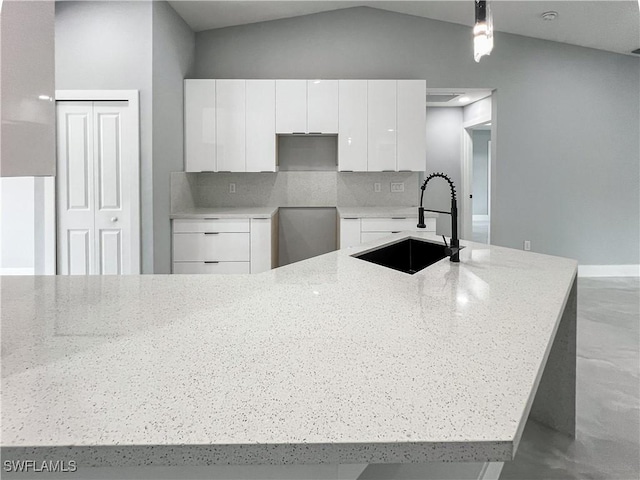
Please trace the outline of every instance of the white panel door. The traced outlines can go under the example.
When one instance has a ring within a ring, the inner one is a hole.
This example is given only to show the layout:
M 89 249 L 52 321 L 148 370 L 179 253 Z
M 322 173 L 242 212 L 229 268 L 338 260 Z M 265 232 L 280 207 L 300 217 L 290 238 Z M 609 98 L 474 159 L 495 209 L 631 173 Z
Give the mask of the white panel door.
M 307 127 L 307 80 L 276 80 L 276 133 L 303 133 L 308 132 Z
M 245 104 L 246 100 L 245 89 L 245 80 L 216 80 L 216 159 L 218 172 L 246 172 L 245 158 L 246 154 L 245 126 Z
M 368 171 L 396 171 L 396 80 L 368 80 Z
M 184 137 L 185 171 L 189 172 L 216 171 L 216 113 L 215 109 L 216 93 L 216 80 L 184 80 Z
M 310 133 L 338 133 L 338 113 L 339 85 L 338 80 L 307 80 L 307 131 Z
M 57 147 L 58 165 L 57 171 L 58 189 L 58 272 L 62 274 L 96 274 L 94 225 L 95 217 L 95 202 L 94 163 L 93 106 L 92 102 L 57 102 L 57 127 L 58 143 Z
M 367 80 L 339 80 L 339 123 L 338 146 L 338 171 L 367 171 L 367 108 Z
M 399 171 L 426 171 L 426 82 L 422 80 L 397 80 L 397 165 Z
M 246 172 L 276 172 L 276 140 L 275 117 L 275 80 L 246 80 Z
M 98 102 L 57 102 L 58 137 L 58 274 L 134 274 L 140 272 L 139 217 L 138 211 L 139 191 L 137 124 L 137 108 L 126 101 L 102 101 Z
M 130 182 L 137 181 L 131 167 L 131 159 L 134 154 L 131 150 L 131 143 L 127 141 L 127 120 L 128 107 L 127 102 L 95 102 L 93 107 L 94 127 L 95 209 L 95 244 L 97 274 L 116 274 L 131 273 L 132 257 L 132 232 L 133 228 L 130 205 L 138 199 L 132 199 Z

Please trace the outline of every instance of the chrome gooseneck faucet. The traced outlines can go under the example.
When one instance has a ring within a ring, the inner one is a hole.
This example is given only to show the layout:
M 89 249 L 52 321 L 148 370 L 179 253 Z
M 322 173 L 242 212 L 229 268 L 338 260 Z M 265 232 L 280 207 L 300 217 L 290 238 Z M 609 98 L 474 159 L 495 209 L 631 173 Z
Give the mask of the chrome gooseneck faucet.
M 452 234 L 450 244 L 447 248 L 447 253 L 450 257 L 450 261 L 455 262 L 459 262 L 459 252 L 460 248 L 457 227 L 458 220 L 457 215 L 457 203 L 455 186 L 451 179 L 444 173 L 433 173 L 426 178 L 421 188 L 422 192 L 421 192 L 418 223 L 417 228 L 426 228 L 424 213 L 426 211 L 451 215 L 452 223 Z M 428 182 L 432 179 L 438 177 L 445 179 L 449 184 L 451 191 L 451 212 L 435 210 L 431 210 L 423 208 L 423 199 L 425 190 Z

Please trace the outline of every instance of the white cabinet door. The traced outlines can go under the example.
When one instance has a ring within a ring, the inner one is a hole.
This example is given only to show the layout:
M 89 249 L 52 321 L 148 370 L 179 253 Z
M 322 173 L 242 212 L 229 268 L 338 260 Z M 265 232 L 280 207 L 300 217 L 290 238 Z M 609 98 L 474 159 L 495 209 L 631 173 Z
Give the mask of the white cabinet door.
M 417 225 L 417 217 L 391 217 L 389 218 L 363 218 L 361 222 L 363 232 L 369 231 L 374 232 L 396 232 L 406 230 L 415 230 Z
M 272 229 L 272 220 L 269 218 L 259 219 L 261 218 L 251 219 L 251 230 L 250 241 L 251 247 L 250 251 L 251 273 L 258 273 L 270 270 L 272 267 L 272 244 L 273 240 Z
M 338 89 L 339 85 L 337 80 L 308 80 L 307 85 L 307 131 L 310 133 L 338 133 Z
M 216 80 L 184 80 L 184 112 L 185 172 L 191 172 L 216 171 L 216 114 L 215 110 L 216 96 Z
M 368 80 L 368 171 L 396 171 L 396 80 Z
M 364 232 L 364 230 L 361 234 L 361 240 L 362 244 L 379 240 L 386 237 L 392 237 L 395 235 L 399 235 L 399 232 L 391 232 L 387 231 L 381 232 Z M 392 238 L 389 239 L 392 240 Z
M 276 80 L 276 133 L 303 133 L 307 132 L 307 80 Z
M 235 218 L 207 218 L 203 219 L 177 219 L 173 220 L 173 233 L 209 233 L 213 232 L 217 233 L 226 232 L 250 232 L 250 226 L 249 219 Z
M 173 235 L 173 262 L 192 261 L 250 261 L 250 236 L 246 233 L 181 233 Z
M 346 248 L 356 246 L 360 244 L 361 224 L 360 218 L 340 218 L 340 241 L 339 248 Z
M 425 171 L 426 167 L 426 84 L 424 80 L 397 80 L 397 165 L 399 171 Z
M 216 146 L 217 172 L 246 172 L 245 157 L 245 80 L 216 80 Z
M 339 80 L 339 123 L 338 146 L 338 171 L 367 171 L 367 80 Z
M 173 262 L 173 274 L 246 274 L 250 273 L 249 262 Z
M 246 172 L 276 172 L 276 140 L 275 117 L 275 80 L 246 80 Z

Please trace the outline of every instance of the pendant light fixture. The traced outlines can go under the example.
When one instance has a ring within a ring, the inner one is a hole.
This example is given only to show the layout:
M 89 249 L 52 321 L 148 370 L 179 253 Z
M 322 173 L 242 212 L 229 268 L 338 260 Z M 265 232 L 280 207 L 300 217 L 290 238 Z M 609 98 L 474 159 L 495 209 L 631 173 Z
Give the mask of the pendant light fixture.
M 489 2 L 488 0 L 475 0 L 475 24 L 473 28 L 474 58 L 475 62 L 479 62 L 482 56 L 490 54 L 493 48 L 493 25 L 491 12 Z

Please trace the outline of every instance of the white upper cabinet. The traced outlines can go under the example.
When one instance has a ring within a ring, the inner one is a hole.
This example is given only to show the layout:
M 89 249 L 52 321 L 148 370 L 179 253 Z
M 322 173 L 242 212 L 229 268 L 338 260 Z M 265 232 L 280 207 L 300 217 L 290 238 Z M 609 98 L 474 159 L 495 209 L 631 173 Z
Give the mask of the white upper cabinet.
M 367 80 L 339 80 L 339 120 L 338 143 L 338 171 L 367 171 L 367 101 Z
M 338 134 L 338 170 L 364 172 L 425 171 L 426 153 L 426 85 L 425 80 L 185 80 L 185 171 L 190 172 L 212 171 L 221 172 L 277 172 L 276 134 L 312 133 Z
M 245 159 L 245 103 L 246 99 L 245 90 L 245 80 L 217 80 L 216 89 L 216 144 L 217 172 L 246 172 Z
M 185 172 L 216 171 L 216 114 L 215 110 L 216 96 L 216 80 L 184 80 L 184 97 L 185 109 L 184 113 L 185 155 Z
M 396 80 L 368 80 L 368 171 L 397 171 L 396 158 Z
M 307 80 L 276 80 L 276 133 L 303 133 L 307 132 Z
M 402 171 L 425 171 L 426 167 L 426 82 L 422 80 L 397 80 L 397 170 Z
M 307 80 L 307 127 L 306 132 L 311 133 L 338 133 L 338 110 L 339 84 L 338 80 Z
M 246 80 L 246 172 L 276 172 L 275 99 L 275 80 Z

